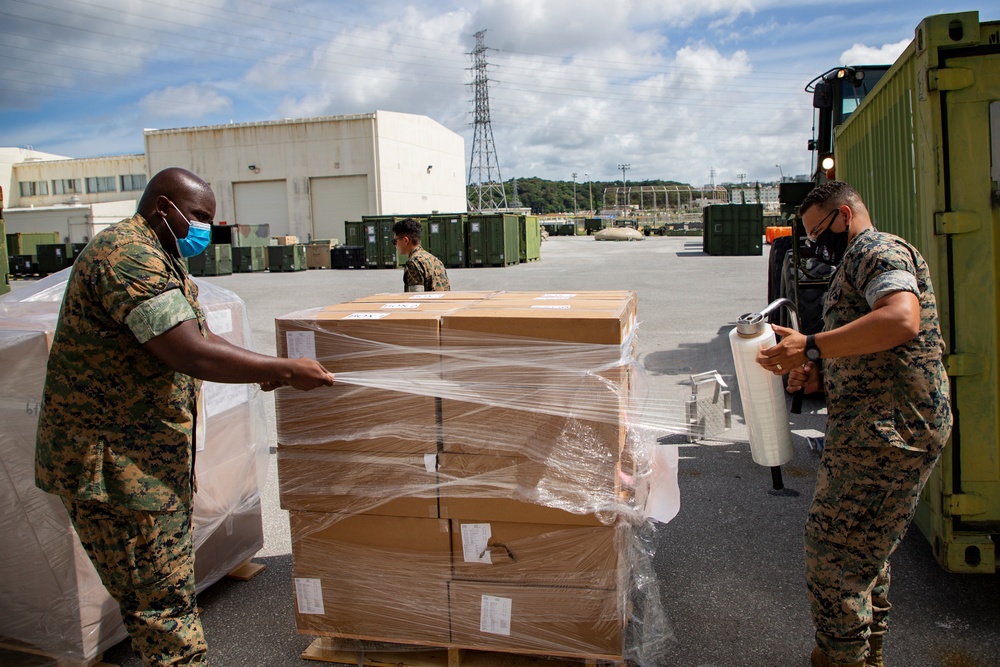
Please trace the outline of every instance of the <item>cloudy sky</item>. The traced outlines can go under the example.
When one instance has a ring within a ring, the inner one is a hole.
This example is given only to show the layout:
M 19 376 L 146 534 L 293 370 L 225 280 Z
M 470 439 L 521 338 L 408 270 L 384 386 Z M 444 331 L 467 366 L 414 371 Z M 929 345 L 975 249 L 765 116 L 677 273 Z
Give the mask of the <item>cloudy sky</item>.
M 378 109 L 426 115 L 465 137 L 467 163 L 473 144 L 473 52 L 476 31 L 486 30 L 491 125 L 503 179 L 533 177 L 579 181 L 620 179 L 619 164 L 629 164 L 628 181 L 661 178 L 697 184 L 735 180 L 769 180 L 810 171 L 811 97 L 802 90 L 811 78 L 836 65 L 890 62 L 906 47 L 922 17 L 951 10 L 940 0 L 466 0 L 3 0 L 0 4 L 0 146 L 18 146 L 77 158 L 143 152 L 142 128 L 167 128 L 371 112 Z M 981 21 L 1000 18 L 996 4 L 990 9 L 979 8 Z

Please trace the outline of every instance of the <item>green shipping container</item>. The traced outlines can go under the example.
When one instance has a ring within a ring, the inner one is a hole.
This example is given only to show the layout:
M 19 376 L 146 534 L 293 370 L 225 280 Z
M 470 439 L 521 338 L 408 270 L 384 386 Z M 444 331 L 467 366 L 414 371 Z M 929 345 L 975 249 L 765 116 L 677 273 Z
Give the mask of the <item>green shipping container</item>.
M 268 247 L 270 243 L 270 233 L 268 224 L 245 225 L 239 224 L 234 225 L 222 224 L 213 224 L 211 232 L 211 243 L 216 244 L 228 244 L 234 247 Z
M 40 244 L 36 246 L 37 271 L 42 275 L 46 275 L 60 271 L 70 266 L 71 262 L 72 244 L 57 243 L 55 244 Z
M 514 214 L 471 214 L 467 220 L 467 255 L 470 267 L 489 266 L 506 266 L 519 263 L 519 237 L 518 216 Z
M 463 213 L 454 214 L 433 214 L 423 221 L 422 244 L 448 268 L 461 268 L 466 266 L 466 238 L 465 238 L 467 214 Z
M 188 257 L 188 273 L 193 276 L 208 276 L 229 275 L 233 273 L 232 245 L 227 244 L 209 244 L 205 251 L 193 257 Z
M 519 261 L 523 263 L 532 261 L 536 261 L 540 259 L 541 238 L 538 216 L 528 215 L 518 216 L 519 236 Z
M 714 256 L 738 256 L 761 255 L 763 244 L 763 206 L 759 204 L 723 204 L 707 206 L 703 210 L 703 251 Z
M 267 267 L 267 253 L 268 247 L 260 246 L 241 246 L 232 248 L 232 268 L 234 273 L 242 273 L 264 271 Z
M 307 270 L 307 244 L 293 244 L 295 245 L 273 246 L 268 246 L 268 270 L 271 272 L 290 272 Z
M 364 241 L 358 245 L 365 247 L 365 255 L 368 268 L 396 268 L 399 264 L 395 247 L 393 243 L 394 234 L 392 228 L 395 222 L 411 216 L 363 216 L 362 220 L 364 227 Z
M 29 255 L 37 258 L 37 246 L 41 244 L 58 244 L 62 241 L 58 232 L 25 232 L 23 233 L 12 233 L 6 235 L 7 247 L 7 251 L 9 255 Z
M 922 494 L 915 520 L 944 570 L 988 574 L 996 571 L 996 544 L 1000 531 L 1000 363 L 997 352 L 1000 347 L 1000 250 L 997 222 L 997 184 L 1000 180 L 1000 22 L 980 22 L 977 11 L 932 16 L 919 23 L 913 41 L 838 131 L 834 148 L 837 176 L 860 191 L 877 229 L 900 236 L 917 247 L 930 268 L 946 349 L 945 363 L 950 380 L 954 419 L 951 437 Z

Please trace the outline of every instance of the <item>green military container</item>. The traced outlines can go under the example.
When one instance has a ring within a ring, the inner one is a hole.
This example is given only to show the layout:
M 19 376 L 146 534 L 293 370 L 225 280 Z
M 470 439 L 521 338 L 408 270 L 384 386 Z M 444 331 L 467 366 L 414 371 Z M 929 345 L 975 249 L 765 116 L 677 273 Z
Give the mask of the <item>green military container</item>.
M 363 240 L 364 223 L 360 221 L 345 221 L 345 243 L 342 245 L 355 247 L 364 245 Z
M 7 293 L 11 290 L 10 283 L 10 269 L 8 257 L 9 249 L 8 251 L 5 227 L 5 222 L 3 218 L 3 191 L 0 187 L 0 295 Z
M 366 265 L 370 268 L 395 268 L 399 265 L 396 250 L 393 241 L 394 235 L 392 228 L 395 223 L 409 216 L 363 216 L 362 221 L 364 225 L 364 238 L 360 244 L 365 248 Z M 353 244 L 348 237 L 348 245 Z
M 591 235 L 607 226 L 605 218 L 595 217 L 593 218 L 584 218 L 584 231 L 586 235 Z
M 307 270 L 307 244 L 293 244 L 291 245 L 280 245 L 268 246 L 268 270 L 271 272 L 290 272 Z
M 519 235 L 518 216 L 514 214 L 499 213 L 497 214 L 470 214 L 467 220 L 467 255 L 470 267 L 489 266 L 507 266 L 519 263 Z
M 565 220 L 557 224 L 557 235 L 562 236 L 574 236 L 577 232 L 576 222 L 573 220 Z
M 518 219 L 519 245 L 519 261 L 522 263 L 539 260 L 541 248 L 541 231 L 537 215 L 520 215 Z
M 230 225 L 225 223 L 220 223 L 212 225 L 211 236 L 211 243 L 216 244 L 228 244 L 234 247 L 268 247 L 270 243 L 270 233 L 268 224 L 245 225 L 241 224 Z
M 193 276 L 208 276 L 231 275 L 233 271 L 233 263 L 232 246 L 226 242 L 218 244 L 209 244 L 203 253 L 188 258 L 188 272 Z
M 455 213 L 453 214 L 431 214 L 423 223 L 423 233 L 422 244 L 448 268 L 461 268 L 466 266 L 466 231 L 467 213 Z
M 243 273 L 263 271 L 267 269 L 267 256 L 268 246 L 241 246 L 232 248 L 232 269 L 234 273 Z
M 36 247 L 36 263 L 39 275 L 46 275 L 60 271 L 71 265 L 72 244 L 56 243 L 54 244 L 38 244 Z
M 543 231 L 547 232 L 549 236 L 554 236 L 558 235 L 559 231 L 559 223 L 551 220 L 540 220 L 540 227 Z
M 980 22 L 976 11 L 931 16 L 917 26 L 914 40 L 837 132 L 834 149 L 837 178 L 853 185 L 864 199 L 876 228 L 905 238 L 919 249 L 929 266 L 947 348 L 945 362 L 950 380 L 954 420 L 950 441 L 921 496 L 915 520 L 942 567 L 952 572 L 996 572 L 996 542 L 1000 533 L 1000 361 L 997 354 L 1000 343 L 1000 253 L 997 228 L 1000 167 L 1000 22 Z
M 708 206 L 703 209 L 703 249 L 705 253 L 715 256 L 738 256 L 761 255 L 763 244 L 763 204 L 721 204 Z
M 11 233 L 6 235 L 7 245 L 7 252 L 11 255 L 29 255 L 37 258 L 37 245 L 45 245 L 60 244 L 62 241 L 58 232 L 24 232 L 22 233 Z

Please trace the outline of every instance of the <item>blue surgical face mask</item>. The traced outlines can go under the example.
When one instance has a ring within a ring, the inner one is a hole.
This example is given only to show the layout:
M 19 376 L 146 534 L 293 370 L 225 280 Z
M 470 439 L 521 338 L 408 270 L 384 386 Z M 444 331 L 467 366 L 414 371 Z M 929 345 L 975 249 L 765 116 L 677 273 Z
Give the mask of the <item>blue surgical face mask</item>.
M 168 229 L 175 240 L 180 256 L 188 258 L 201 254 L 209 246 L 211 235 L 211 224 L 187 219 L 176 205 L 170 202 L 174 209 L 188 222 L 188 234 L 183 238 L 177 238 L 164 215 L 164 221 Z

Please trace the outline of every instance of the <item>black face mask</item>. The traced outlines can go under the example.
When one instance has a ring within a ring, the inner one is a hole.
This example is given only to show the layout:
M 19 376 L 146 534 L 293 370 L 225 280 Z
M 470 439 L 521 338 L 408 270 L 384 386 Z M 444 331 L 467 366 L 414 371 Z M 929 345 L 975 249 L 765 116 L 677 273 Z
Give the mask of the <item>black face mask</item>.
M 835 266 L 839 264 L 847 247 L 849 239 L 848 231 L 838 232 L 834 232 L 829 227 L 817 237 L 816 248 L 816 257 L 827 263 Z
M 836 266 L 842 259 L 850 237 L 846 228 L 843 232 L 833 232 L 832 227 L 839 215 L 839 209 L 835 209 L 832 218 L 813 243 L 815 247 L 815 257 L 826 263 Z

